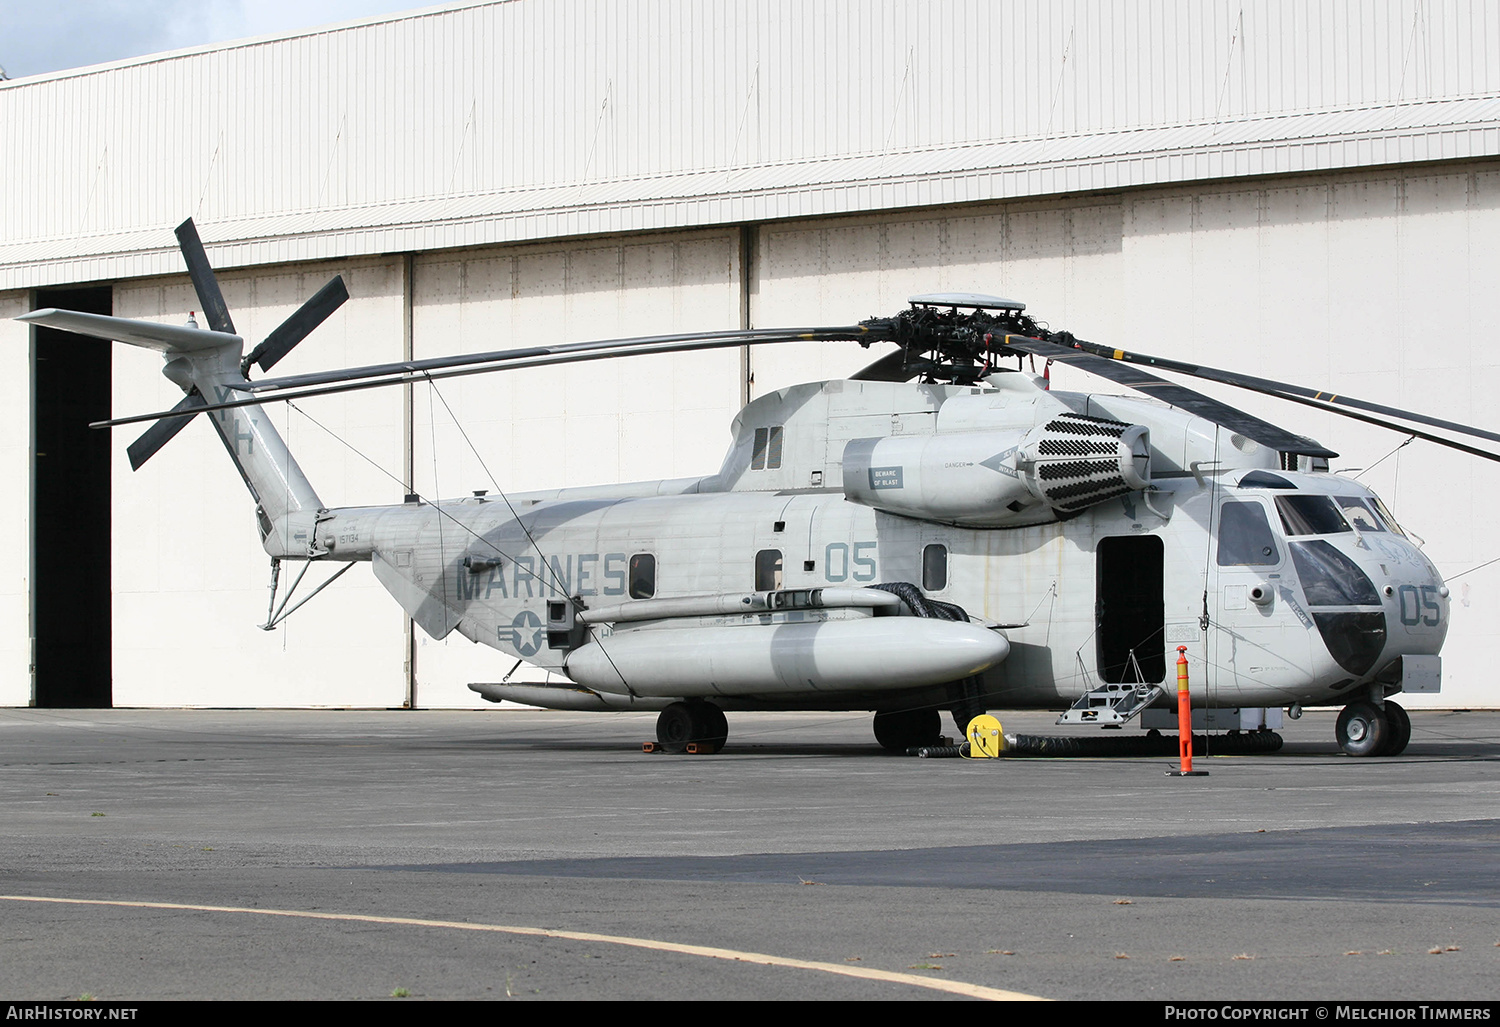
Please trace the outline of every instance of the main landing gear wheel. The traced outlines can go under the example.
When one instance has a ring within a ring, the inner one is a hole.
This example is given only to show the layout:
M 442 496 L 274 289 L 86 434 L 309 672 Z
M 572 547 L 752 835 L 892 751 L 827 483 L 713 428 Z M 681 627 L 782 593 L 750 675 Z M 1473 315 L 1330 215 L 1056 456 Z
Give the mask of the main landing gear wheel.
M 1392 733 L 1392 726 L 1383 711 L 1369 701 L 1357 701 L 1346 706 L 1340 714 L 1336 724 L 1336 736 L 1340 746 L 1347 755 L 1359 757 L 1382 755 Z
M 657 740 L 668 753 L 684 753 L 689 743 L 697 743 L 701 752 L 716 753 L 721 750 L 727 739 L 728 730 L 727 719 L 721 710 L 708 702 L 675 702 L 664 709 L 659 716 L 657 726 Z
M 1395 756 L 1402 753 L 1410 742 L 1412 728 L 1410 718 L 1404 708 L 1389 699 L 1384 702 L 1384 711 L 1390 732 L 1385 745 L 1379 755 L 1384 756 Z
M 929 709 L 877 712 L 874 718 L 874 731 L 877 742 L 888 751 L 903 753 L 909 748 L 937 744 L 941 733 L 941 718 L 938 709 Z

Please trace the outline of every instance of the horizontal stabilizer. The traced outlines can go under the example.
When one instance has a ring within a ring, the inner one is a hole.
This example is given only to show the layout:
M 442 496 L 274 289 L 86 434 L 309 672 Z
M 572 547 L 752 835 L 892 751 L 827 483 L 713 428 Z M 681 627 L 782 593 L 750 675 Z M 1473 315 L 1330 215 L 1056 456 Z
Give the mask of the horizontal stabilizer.
M 167 354 L 195 353 L 229 345 L 237 350 L 244 341 L 237 335 L 179 325 L 173 325 L 48 308 L 20 315 L 16 319 L 26 322 L 69 332 L 146 347 Z

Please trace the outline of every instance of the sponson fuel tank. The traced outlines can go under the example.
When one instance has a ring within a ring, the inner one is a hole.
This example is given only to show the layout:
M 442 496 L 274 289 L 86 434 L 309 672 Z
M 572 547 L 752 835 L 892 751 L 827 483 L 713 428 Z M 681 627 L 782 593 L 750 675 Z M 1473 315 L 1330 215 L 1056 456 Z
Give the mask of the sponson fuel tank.
M 601 641 L 591 641 L 567 655 L 566 672 L 575 682 L 600 692 L 646 696 L 696 697 L 732 692 L 764 694 L 848 690 L 889 690 L 939 684 L 958 680 L 998 664 L 1009 653 L 1009 643 L 1001 634 L 976 624 L 911 617 L 867 618 L 772 624 L 704 626 L 617 631 Z
M 846 499 L 890 513 L 970 527 L 1003 527 L 1048 520 L 1148 486 L 1150 477 L 1150 441 L 1147 427 L 1066 412 L 1032 428 L 850 440 L 843 452 L 843 482 Z

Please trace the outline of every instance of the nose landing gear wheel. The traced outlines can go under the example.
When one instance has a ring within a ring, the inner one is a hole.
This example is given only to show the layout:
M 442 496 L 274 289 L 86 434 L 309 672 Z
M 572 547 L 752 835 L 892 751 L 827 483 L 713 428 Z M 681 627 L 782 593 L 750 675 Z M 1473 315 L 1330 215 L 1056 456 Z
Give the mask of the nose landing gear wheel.
M 1357 701 L 1346 706 L 1340 714 L 1336 724 L 1336 736 L 1341 749 L 1350 756 L 1364 757 L 1382 754 L 1393 732 L 1391 724 L 1383 712 L 1369 701 Z
M 1390 700 L 1386 700 L 1384 704 L 1385 715 L 1390 731 L 1386 744 L 1379 755 L 1384 756 L 1396 756 L 1403 752 L 1410 741 L 1412 729 L 1410 717 L 1403 707 Z
M 721 750 L 727 739 L 728 728 L 727 719 L 721 710 L 708 702 L 674 702 L 659 714 L 657 729 L 657 740 L 668 753 L 684 753 L 689 743 L 698 743 L 700 753 L 706 748 L 709 753 L 716 753 Z

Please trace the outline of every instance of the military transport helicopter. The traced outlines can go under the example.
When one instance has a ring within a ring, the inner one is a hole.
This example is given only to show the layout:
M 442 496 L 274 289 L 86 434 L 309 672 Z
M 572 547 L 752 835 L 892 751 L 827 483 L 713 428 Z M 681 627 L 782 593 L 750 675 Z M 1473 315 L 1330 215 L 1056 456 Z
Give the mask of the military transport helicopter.
M 1396 755 L 1410 740 L 1410 720 L 1391 694 L 1438 690 L 1450 595 L 1436 570 L 1370 489 L 1327 471 L 1330 449 L 1141 369 L 1151 365 L 1288 399 L 1391 427 L 1390 417 L 1500 443 L 1495 433 L 1293 385 L 1096 346 L 1039 325 L 1019 302 L 972 294 L 917 295 L 903 312 L 842 327 L 714 332 L 580 342 L 249 381 L 251 365 L 268 370 L 348 297 L 337 277 L 246 355 L 191 220 L 176 231 L 209 327 L 169 325 L 49 309 L 20 320 L 156 349 L 185 397 L 172 411 L 102 423 L 160 420 L 128 448 L 136 469 L 198 413 L 207 413 L 250 489 L 274 575 L 282 560 L 371 565 L 377 579 L 433 639 L 455 632 L 566 677 L 572 685 L 474 683 L 480 696 L 558 709 L 659 710 L 657 737 L 668 750 L 718 749 L 729 734 L 724 710 L 871 710 L 878 742 L 892 750 L 934 741 L 945 708 L 960 728 L 989 707 L 1063 709 L 1062 721 L 1114 725 L 1165 707 L 1169 651 L 1186 645 L 1208 727 L 1263 731 L 1279 725 L 1283 708 L 1341 703 L 1337 740 L 1349 755 Z M 326 508 L 259 404 L 333 392 L 567 362 L 718 347 L 849 339 L 898 347 L 850 378 L 790 387 L 754 400 L 732 421 L 732 444 L 718 472 L 701 477 L 434 501 L 411 495 L 403 506 Z M 1059 392 L 1019 367 L 1023 356 L 1065 362 L 1136 390 L 1136 396 Z M 1401 431 L 1495 459 L 1464 443 L 1400 425 Z

